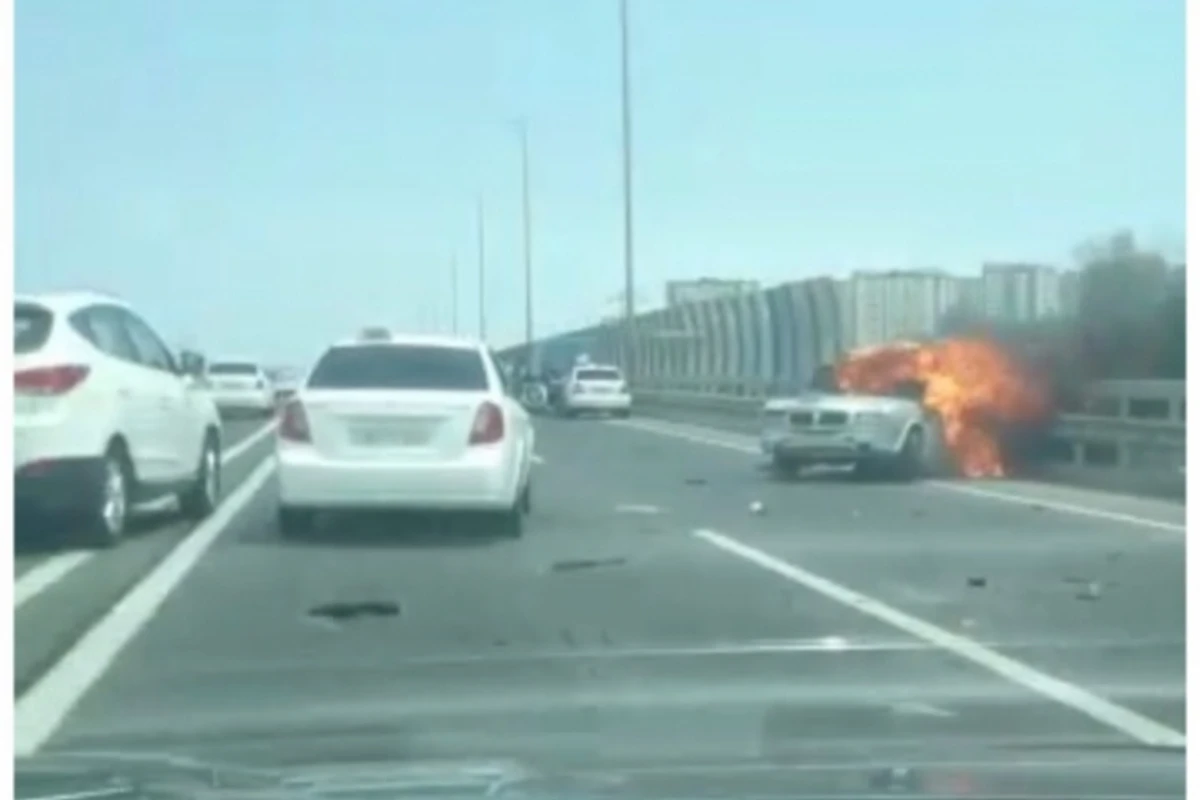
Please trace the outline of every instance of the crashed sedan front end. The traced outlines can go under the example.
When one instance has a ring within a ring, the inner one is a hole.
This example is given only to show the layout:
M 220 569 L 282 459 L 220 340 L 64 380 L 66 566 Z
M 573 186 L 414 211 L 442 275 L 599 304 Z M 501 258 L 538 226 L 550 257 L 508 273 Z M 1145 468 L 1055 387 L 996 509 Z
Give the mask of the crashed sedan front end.
M 924 410 L 918 402 L 899 398 L 826 394 L 810 394 L 797 397 L 769 399 L 762 410 L 760 441 L 762 450 L 778 471 L 790 473 L 803 467 L 819 465 L 853 466 L 859 474 L 888 474 L 905 479 L 919 476 L 925 462 L 927 428 Z

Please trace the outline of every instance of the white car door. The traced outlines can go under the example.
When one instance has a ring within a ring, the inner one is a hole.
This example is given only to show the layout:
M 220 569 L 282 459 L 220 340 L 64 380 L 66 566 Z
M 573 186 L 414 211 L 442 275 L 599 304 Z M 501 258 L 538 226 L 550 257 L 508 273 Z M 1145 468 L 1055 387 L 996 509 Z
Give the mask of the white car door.
M 117 410 L 113 433 L 122 436 L 127 444 L 134 471 L 139 480 L 156 481 L 164 479 L 165 473 L 159 450 L 159 429 L 160 417 L 152 388 L 147 386 L 146 371 L 140 364 L 140 358 L 124 323 L 124 308 L 108 305 L 96 305 L 77 312 L 74 318 L 80 331 L 96 348 L 105 362 L 108 390 L 114 394 L 114 406 Z
M 192 416 L 187 384 L 178 369 L 173 357 L 161 340 L 143 320 L 131 312 L 124 310 L 124 322 L 139 357 L 145 391 L 152 397 L 154 428 L 157 435 L 152 448 L 152 456 L 158 466 L 157 472 L 167 481 L 183 480 L 194 471 L 199 463 L 203 427 Z

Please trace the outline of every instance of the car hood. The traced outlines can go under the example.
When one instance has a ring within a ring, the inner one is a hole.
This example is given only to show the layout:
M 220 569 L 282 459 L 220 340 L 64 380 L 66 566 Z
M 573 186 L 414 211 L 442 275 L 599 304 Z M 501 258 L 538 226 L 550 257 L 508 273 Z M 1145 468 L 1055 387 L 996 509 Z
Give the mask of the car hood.
M 888 413 L 920 413 L 921 406 L 913 401 L 901 398 L 883 397 L 879 396 L 818 393 L 808 393 L 791 397 L 771 398 L 766 401 L 765 410 L 784 411 L 809 410 L 834 410 L 852 412 L 878 411 Z
M 566 800 L 603 797 L 660 800 L 680 798 L 829 798 L 874 796 L 951 798 L 956 797 L 1084 798 L 1105 796 L 1184 797 L 1185 761 L 1182 753 L 1135 749 L 1089 750 L 1000 750 L 948 753 L 923 758 L 918 755 L 808 759 L 785 763 L 761 760 L 605 767 L 601 769 L 539 768 L 513 761 L 425 761 L 327 764 L 268 768 L 213 763 L 161 756 L 72 755 L 17 761 L 16 798 L 26 800 L 60 797 L 121 799 L 144 797 L 217 800 L 301 799 L 376 800 L 393 797 L 486 797 L 555 798 Z

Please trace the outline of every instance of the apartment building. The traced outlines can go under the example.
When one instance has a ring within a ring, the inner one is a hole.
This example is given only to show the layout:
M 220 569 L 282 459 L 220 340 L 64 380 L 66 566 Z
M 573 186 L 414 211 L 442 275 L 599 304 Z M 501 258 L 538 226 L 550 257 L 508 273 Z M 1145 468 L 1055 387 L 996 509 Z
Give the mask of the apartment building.
M 1063 314 L 1064 295 L 1061 276 L 1057 269 L 1048 266 L 1029 264 L 991 264 L 983 264 L 982 273 L 984 312 L 989 318 L 1006 322 L 1025 322 Z
M 869 346 L 895 340 L 918 338 L 934 335 L 940 322 L 947 312 L 966 303 L 976 302 L 977 284 L 970 279 L 951 275 L 941 270 L 920 269 L 882 272 L 857 272 L 843 282 L 839 294 L 848 330 L 847 345 L 853 347 Z

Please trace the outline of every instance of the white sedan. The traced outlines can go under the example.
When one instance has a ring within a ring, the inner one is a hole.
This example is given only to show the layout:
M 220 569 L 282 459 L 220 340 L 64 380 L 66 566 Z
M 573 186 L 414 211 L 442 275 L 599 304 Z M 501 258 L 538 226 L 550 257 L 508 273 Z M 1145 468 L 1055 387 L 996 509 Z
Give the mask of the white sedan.
M 619 368 L 607 365 L 585 364 L 574 368 L 564 388 L 563 401 L 563 411 L 569 417 L 584 412 L 592 412 L 612 414 L 619 417 L 629 417 L 632 407 L 632 399 L 625 380 Z
M 530 510 L 534 433 L 528 414 L 507 391 L 493 357 L 482 343 L 461 338 L 396 336 L 372 330 L 357 339 L 333 345 L 321 356 L 283 412 L 277 439 L 280 496 L 279 525 L 284 536 L 309 530 L 319 510 L 408 509 L 481 511 L 493 514 L 503 534 L 520 536 L 524 517 Z
M 261 365 L 251 361 L 225 360 L 208 364 L 206 371 L 206 380 L 211 394 L 218 408 L 227 412 L 248 412 L 262 414 L 274 413 L 275 407 L 275 390 L 269 377 Z

